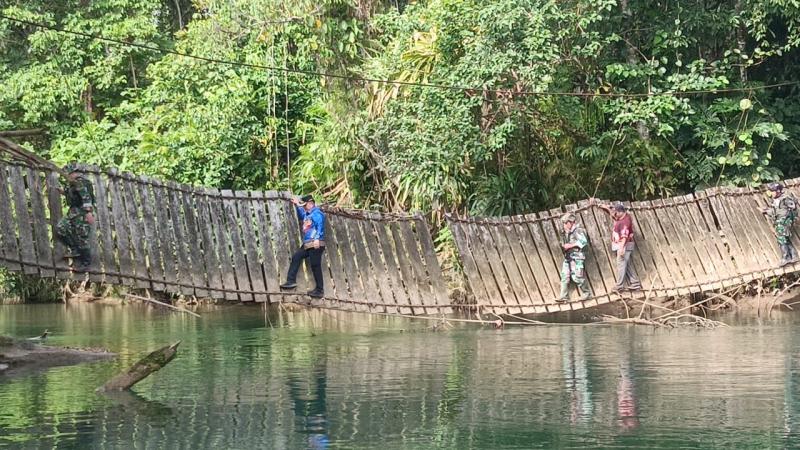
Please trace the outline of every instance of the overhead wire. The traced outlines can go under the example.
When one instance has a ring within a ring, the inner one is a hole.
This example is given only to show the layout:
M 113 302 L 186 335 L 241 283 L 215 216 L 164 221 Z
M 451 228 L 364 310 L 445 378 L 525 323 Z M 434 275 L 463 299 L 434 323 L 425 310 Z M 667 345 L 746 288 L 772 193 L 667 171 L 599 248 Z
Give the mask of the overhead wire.
M 276 66 L 272 66 L 227 60 L 186 53 L 153 45 L 130 42 L 105 36 L 78 31 L 0 14 L 0 18 L 20 24 L 109 43 L 184 57 L 211 63 L 265 70 L 345 80 L 356 82 L 365 82 L 403 86 L 409 86 L 472 92 L 494 93 L 503 96 L 542 96 L 626 98 L 645 98 L 669 95 L 677 96 L 734 93 L 739 92 L 751 92 L 755 90 L 761 90 L 800 85 L 800 80 L 783 82 L 740 88 L 724 88 L 704 90 L 667 91 L 661 92 L 633 93 L 545 91 L 538 91 L 503 89 L 488 89 L 484 87 L 474 87 L 421 82 L 382 79 L 293 68 Z

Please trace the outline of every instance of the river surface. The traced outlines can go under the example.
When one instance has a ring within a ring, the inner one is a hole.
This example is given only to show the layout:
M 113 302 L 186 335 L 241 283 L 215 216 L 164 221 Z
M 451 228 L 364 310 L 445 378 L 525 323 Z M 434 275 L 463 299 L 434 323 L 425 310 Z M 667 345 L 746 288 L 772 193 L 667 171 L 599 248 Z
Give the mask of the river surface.
M 619 448 L 800 448 L 800 313 L 775 314 L 771 320 L 740 320 L 732 327 L 714 330 L 660 330 L 639 326 L 560 326 L 507 328 L 500 330 L 469 323 L 441 332 L 426 331 L 428 322 L 336 312 L 267 312 L 257 307 L 228 307 L 202 312 L 202 318 L 134 306 L 72 305 L 0 305 L 0 334 L 34 336 L 49 328 L 53 345 L 105 347 L 121 355 L 112 361 L 51 369 L 45 373 L 0 381 L 0 448 L 288 448 Z M 93 390 L 146 353 L 176 340 L 182 340 L 177 359 L 126 394 L 108 397 Z

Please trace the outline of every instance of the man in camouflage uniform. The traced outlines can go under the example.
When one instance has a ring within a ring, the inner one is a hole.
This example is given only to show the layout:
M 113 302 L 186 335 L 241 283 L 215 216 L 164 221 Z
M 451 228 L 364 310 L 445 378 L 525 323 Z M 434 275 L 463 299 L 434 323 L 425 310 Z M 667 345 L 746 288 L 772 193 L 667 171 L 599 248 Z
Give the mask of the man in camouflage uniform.
M 797 217 L 797 209 L 798 205 L 796 197 L 790 192 L 784 192 L 783 186 L 779 183 L 770 183 L 767 187 L 772 194 L 773 200 L 771 207 L 762 209 L 762 211 L 773 223 L 776 236 L 782 255 L 780 266 L 784 266 L 791 263 L 798 261 L 798 254 L 790 240 L 791 234 L 791 227 Z
M 69 208 L 67 213 L 58 223 L 56 227 L 56 237 L 69 248 L 63 258 L 75 258 L 77 263 L 75 268 L 79 270 L 87 270 L 91 263 L 91 246 L 89 240 L 94 219 L 93 212 L 95 200 L 91 182 L 78 172 L 76 164 L 68 164 L 64 169 L 67 174 L 67 187 L 62 190 Z
M 588 239 L 585 231 L 576 221 L 575 215 L 571 213 L 567 213 L 560 218 L 563 225 L 562 244 L 562 249 L 564 252 L 564 259 L 561 270 L 561 290 L 559 299 L 556 301 L 563 302 L 569 301 L 569 284 L 570 280 L 576 284 L 581 294 L 580 300 L 585 300 L 591 297 L 591 292 L 586 279 L 584 267 L 585 257 L 584 250 L 588 243 Z

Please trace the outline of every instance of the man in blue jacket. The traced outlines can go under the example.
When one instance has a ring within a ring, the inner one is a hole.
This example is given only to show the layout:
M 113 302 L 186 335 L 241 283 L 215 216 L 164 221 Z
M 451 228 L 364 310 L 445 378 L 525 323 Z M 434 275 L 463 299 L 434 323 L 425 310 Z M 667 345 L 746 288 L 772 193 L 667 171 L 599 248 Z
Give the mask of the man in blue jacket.
M 292 198 L 292 202 L 296 207 L 298 217 L 301 223 L 303 242 L 302 246 L 293 254 L 288 271 L 286 282 L 280 285 L 281 290 L 290 290 L 296 288 L 296 278 L 300 263 L 307 258 L 316 284 L 315 288 L 307 293 L 311 297 L 319 298 L 324 296 L 323 276 L 321 264 L 322 256 L 325 249 L 325 217 L 320 208 L 316 207 L 314 199 L 311 195 L 305 195 L 300 201 Z

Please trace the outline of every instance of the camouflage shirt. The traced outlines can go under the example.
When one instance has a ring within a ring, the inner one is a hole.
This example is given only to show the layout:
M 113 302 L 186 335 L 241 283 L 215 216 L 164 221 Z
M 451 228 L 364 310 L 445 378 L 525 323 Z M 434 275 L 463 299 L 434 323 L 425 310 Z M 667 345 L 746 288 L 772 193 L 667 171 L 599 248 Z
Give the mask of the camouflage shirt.
M 585 260 L 585 254 L 584 250 L 588 243 L 588 239 L 585 231 L 579 224 L 575 223 L 570 232 L 562 232 L 562 244 L 573 244 L 576 246 L 565 252 L 565 258 L 575 260 Z
M 771 207 L 767 209 L 767 214 L 773 222 L 793 221 L 797 216 L 797 208 L 798 204 L 797 199 L 792 192 L 786 192 L 773 200 Z

